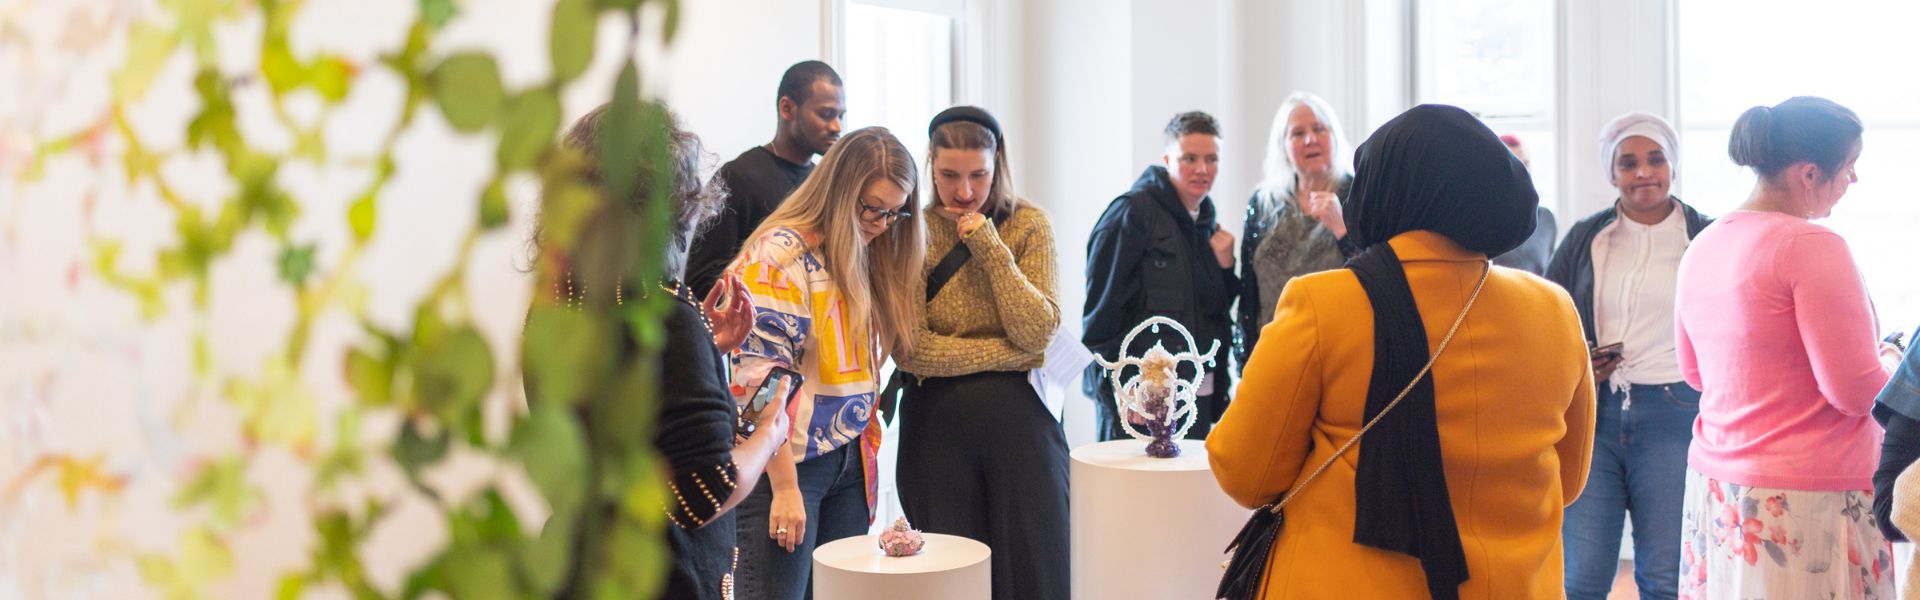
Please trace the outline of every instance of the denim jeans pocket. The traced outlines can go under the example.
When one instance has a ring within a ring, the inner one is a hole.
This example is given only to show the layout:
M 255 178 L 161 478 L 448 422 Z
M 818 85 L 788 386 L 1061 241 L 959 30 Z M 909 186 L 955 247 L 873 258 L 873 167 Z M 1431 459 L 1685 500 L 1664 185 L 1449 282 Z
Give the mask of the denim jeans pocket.
M 1662 393 L 1673 406 L 1692 411 L 1699 410 L 1700 393 L 1684 383 L 1662 386 Z

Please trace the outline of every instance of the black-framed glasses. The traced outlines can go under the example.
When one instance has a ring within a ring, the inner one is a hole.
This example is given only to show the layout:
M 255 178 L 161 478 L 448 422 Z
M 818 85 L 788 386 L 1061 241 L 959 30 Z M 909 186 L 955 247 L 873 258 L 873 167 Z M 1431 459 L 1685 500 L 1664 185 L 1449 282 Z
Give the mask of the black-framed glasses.
M 895 222 L 912 216 L 912 212 L 904 207 L 897 210 L 889 210 L 875 207 L 860 201 L 861 213 L 861 218 L 868 223 L 883 223 L 889 226 Z

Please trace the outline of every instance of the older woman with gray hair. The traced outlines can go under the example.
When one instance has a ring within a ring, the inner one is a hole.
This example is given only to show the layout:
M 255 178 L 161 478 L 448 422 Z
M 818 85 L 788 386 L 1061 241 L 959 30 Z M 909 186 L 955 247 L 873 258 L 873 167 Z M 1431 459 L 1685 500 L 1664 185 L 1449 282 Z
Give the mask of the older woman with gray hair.
M 1335 114 L 1324 100 L 1309 92 L 1295 92 L 1280 104 L 1271 126 L 1261 180 L 1249 202 L 1241 249 L 1242 281 L 1237 323 L 1240 334 L 1235 354 L 1242 366 L 1258 340 L 1261 328 L 1272 320 L 1277 300 L 1289 280 L 1301 275 L 1339 268 L 1359 250 L 1347 241 L 1342 205 L 1353 183 L 1352 151 Z
M 1617 572 L 1624 519 L 1632 517 L 1635 581 L 1643 598 L 1674 598 L 1677 594 L 1683 502 L 1689 446 L 1701 394 L 1685 382 L 1676 352 L 1674 300 L 1680 262 L 1692 239 L 1711 222 L 1670 193 L 1678 136 L 1666 121 L 1651 114 L 1629 113 L 1603 126 L 1599 142 L 1609 180 L 1620 193 L 1614 205 L 1578 221 L 1555 253 L 1546 277 L 1569 291 L 1583 325 L 1597 388 L 1597 414 L 1590 474 L 1585 492 L 1567 510 L 1563 528 L 1566 593 L 1571 600 L 1606 598 Z

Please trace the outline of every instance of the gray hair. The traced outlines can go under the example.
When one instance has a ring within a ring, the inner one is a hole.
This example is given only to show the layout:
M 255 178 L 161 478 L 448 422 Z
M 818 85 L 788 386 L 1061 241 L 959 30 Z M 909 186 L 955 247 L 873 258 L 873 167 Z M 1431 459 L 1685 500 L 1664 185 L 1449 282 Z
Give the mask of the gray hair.
M 1288 120 L 1295 108 L 1305 105 L 1327 127 L 1331 140 L 1328 146 L 1334 179 L 1342 179 L 1353 174 L 1351 148 L 1338 119 L 1327 102 L 1313 93 L 1301 91 L 1288 96 L 1279 106 L 1272 121 L 1263 168 L 1262 179 L 1255 189 L 1274 198 L 1282 194 L 1295 182 L 1296 168 L 1287 146 Z

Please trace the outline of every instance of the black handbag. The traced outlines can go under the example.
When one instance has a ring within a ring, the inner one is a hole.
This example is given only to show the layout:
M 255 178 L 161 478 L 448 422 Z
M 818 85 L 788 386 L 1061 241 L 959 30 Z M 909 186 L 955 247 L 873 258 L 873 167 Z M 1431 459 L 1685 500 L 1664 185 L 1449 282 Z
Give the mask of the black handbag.
M 1484 287 L 1490 272 L 1490 267 L 1482 275 L 1479 282 L 1450 329 L 1426 364 L 1396 397 L 1350 439 L 1342 445 L 1304 480 L 1281 497 L 1256 510 L 1226 549 L 1230 556 L 1223 566 L 1225 573 L 1215 593 L 1220 600 L 1252 600 L 1257 597 L 1265 578 L 1265 570 L 1284 522 L 1283 507 L 1320 476 L 1409 394 L 1416 384 L 1429 373 L 1437 360 L 1449 345 Z

